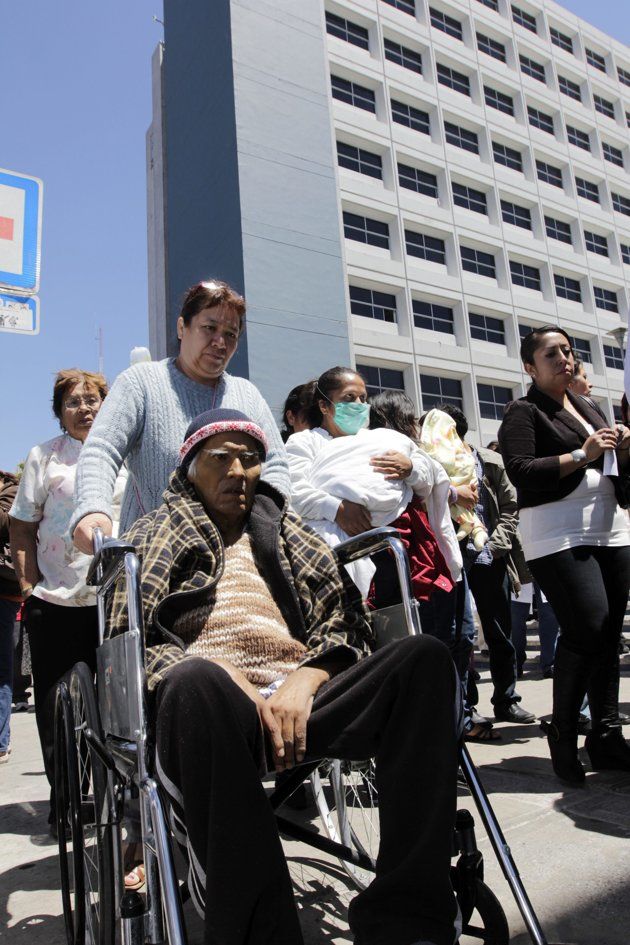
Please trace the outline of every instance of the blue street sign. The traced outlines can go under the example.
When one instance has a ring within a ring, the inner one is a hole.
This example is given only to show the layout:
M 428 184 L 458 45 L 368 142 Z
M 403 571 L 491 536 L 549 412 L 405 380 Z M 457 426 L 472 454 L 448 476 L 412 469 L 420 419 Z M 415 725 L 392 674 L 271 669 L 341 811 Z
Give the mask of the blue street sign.
M 39 179 L 8 171 L 0 170 L 0 285 L 21 293 L 33 293 L 38 291 L 39 283 L 41 239 L 41 215 L 43 184 Z
M 39 333 L 39 299 L 35 296 L 21 296 L 10 294 L 0 293 L 0 332 L 9 332 L 33 335 Z

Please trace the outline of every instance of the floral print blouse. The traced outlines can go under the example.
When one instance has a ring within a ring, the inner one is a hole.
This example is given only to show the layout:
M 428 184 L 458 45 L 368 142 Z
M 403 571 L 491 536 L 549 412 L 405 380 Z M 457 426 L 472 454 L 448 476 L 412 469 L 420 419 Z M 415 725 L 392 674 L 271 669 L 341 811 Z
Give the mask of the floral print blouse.
M 31 449 L 26 461 L 16 497 L 10 512 L 11 517 L 24 521 L 39 523 L 37 538 L 37 561 L 41 577 L 33 591 L 34 596 L 54 604 L 66 606 L 87 606 L 96 604 L 96 591 L 84 583 L 91 558 L 75 548 L 68 530 L 70 519 L 74 509 L 74 491 L 76 468 L 82 446 L 81 442 L 64 433 Z M 116 482 L 113 505 L 114 531 L 116 535 L 122 497 L 127 481 L 127 470 L 123 467 Z

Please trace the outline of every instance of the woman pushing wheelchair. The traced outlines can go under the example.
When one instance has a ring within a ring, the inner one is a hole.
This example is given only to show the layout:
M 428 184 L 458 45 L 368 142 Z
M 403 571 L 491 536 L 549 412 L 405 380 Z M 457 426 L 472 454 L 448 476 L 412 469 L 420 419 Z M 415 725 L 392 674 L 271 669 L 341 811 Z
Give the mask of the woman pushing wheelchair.
M 198 416 L 187 429 L 178 467 L 171 478 L 160 507 L 137 521 L 126 536 L 142 557 L 142 593 L 147 642 L 147 675 L 153 703 L 157 775 L 169 799 L 172 832 L 187 853 L 190 890 L 197 910 L 204 916 L 206 945 L 295 945 L 302 941 L 288 870 L 261 776 L 268 770 L 284 771 L 302 762 L 323 757 L 355 761 L 375 758 L 382 835 L 374 881 L 350 903 L 349 920 L 357 945 L 452 945 L 457 939 L 457 908 L 450 881 L 461 714 L 454 668 L 447 648 L 431 637 L 409 637 L 371 653 L 372 633 L 358 592 L 328 546 L 289 509 L 286 498 L 260 476 L 268 445 L 263 430 L 237 410 L 216 409 Z M 113 634 L 126 630 L 125 598 L 121 592 L 112 599 L 111 625 Z

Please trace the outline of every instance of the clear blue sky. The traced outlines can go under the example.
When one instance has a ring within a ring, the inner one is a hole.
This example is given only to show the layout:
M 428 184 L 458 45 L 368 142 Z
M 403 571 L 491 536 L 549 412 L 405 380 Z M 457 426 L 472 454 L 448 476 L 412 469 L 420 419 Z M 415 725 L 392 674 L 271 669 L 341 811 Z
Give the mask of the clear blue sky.
M 161 0 L 110 0 L 99 5 L 89 0 L 21 0 L 2 3 L 0 113 L 4 117 L 0 146 L 0 167 L 41 177 L 45 185 L 41 289 L 41 331 L 38 337 L 22 337 L 0 332 L 0 468 L 13 469 L 32 445 L 51 437 L 58 428 L 50 413 L 52 378 L 61 367 L 97 368 L 96 326 L 104 327 L 105 369 L 110 380 L 127 365 L 130 347 L 147 342 L 146 204 L 145 137 L 151 114 L 150 57 L 163 32 L 152 16 L 161 17 Z M 621 41 L 630 44 L 630 0 L 565 0 L 565 7 Z

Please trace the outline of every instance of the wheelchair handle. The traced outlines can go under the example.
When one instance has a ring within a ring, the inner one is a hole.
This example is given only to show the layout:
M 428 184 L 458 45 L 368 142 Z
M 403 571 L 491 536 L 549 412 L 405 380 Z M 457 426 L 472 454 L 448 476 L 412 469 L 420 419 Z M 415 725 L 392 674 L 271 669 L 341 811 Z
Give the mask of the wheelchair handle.
M 399 540 L 399 534 L 396 529 L 388 526 L 384 526 L 366 531 L 341 543 L 333 549 L 341 564 L 347 564 L 386 549 L 390 546 L 394 539 Z

